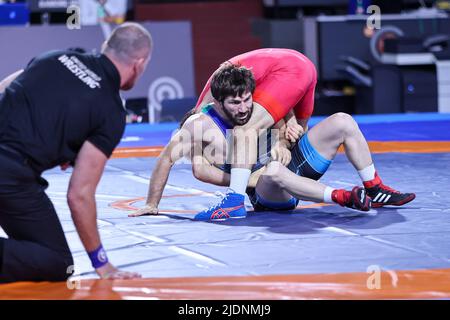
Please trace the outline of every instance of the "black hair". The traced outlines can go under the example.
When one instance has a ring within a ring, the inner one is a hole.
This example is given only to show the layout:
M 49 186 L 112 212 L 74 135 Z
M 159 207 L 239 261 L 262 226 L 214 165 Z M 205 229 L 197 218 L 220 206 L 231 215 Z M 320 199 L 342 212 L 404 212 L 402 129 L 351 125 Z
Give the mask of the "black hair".
M 253 94 L 256 85 L 254 77 L 250 69 L 240 65 L 233 64 L 228 61 L 220 66 L 220 68 L 213 74 L 211 82 L 211 93 L 214 98 L 222 104 L 226 98 L 230 96 L 234 97 L 238 96 L 242 96 L 245 92 L 249 92 Z

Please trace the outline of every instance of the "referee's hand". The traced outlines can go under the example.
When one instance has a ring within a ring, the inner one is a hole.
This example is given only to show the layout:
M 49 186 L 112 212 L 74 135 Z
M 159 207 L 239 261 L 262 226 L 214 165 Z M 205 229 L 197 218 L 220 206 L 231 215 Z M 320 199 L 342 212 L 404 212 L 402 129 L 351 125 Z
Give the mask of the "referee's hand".
M 97 269 L 96 270 L 97 274 L 99 275 L 101 279 L 115 280 L 116 279 L 135 279 L 143 277 L 140 274 L 133 272 L 122 271 L 113 266 L 112 264 L 108 262 L 108 263 L 101 267 Z

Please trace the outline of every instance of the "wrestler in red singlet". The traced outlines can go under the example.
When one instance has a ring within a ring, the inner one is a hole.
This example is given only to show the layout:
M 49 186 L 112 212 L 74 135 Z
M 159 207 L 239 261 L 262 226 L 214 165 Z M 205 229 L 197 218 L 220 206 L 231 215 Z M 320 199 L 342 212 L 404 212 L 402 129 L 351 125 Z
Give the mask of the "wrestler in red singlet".
M 259 49 L 239 55 L 230 59 L 229 62 L 247 67 L 252 70 L 256 83 L 256 87 L 253 97 L 253 101 L 259 104 L 267 110 L 273 118 L 275 123 L 282 119 L 292 108 L 297 119 L 309 119 L 313 111 L 314 105 L 314 93 L 317 80 L 317 74 L 314 64 L 302 54 L 294 50 L 286 49 Z M 196 106 L 196 109 L 212 101 L 203 101 L 207 93 L 210 92 L 211 77 L 202 92 Z

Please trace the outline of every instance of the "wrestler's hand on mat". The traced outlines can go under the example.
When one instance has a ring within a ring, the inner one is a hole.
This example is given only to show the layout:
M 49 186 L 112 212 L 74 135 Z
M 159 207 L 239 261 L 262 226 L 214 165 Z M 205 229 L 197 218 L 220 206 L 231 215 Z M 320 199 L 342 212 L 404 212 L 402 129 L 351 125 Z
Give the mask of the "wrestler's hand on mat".
M 158 214 L 158 210 L 157 206 L 151 205 L 144 205 L 146 206 L 128 215 L 130 217 L 136 217 L 144 215 L 156 215 Z
M 273 161 L 277 161 L 281 162 L 284 166 L 286 166 L 290 163 L 291 159 L 291 152 L 283 143 L 277 142 L 271 150 L 270 154 Z
M 302 126 L 295 122 L 290 122 L 286 124 L 285 137 L 286 139 L 292 143 L 294 143 L 303 136 L 304 132 L 304 130 Z
M 108 279 L 112 280 L 117 279 L 130 279 L 141 278 L 141 275 L 137 273 L 133 272 L 122 271 L 113 266 L 112 264 L 108 262 L 108 263 L 101 267 L 97 269 L 96 270 L 97 274 L 102 278 L 100 279 Z

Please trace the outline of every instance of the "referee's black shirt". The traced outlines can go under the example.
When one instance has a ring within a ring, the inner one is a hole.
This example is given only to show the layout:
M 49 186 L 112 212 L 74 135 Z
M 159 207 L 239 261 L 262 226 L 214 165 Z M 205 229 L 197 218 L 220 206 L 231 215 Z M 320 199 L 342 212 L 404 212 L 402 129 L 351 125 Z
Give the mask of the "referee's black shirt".
M 88 140 L 109 157 L 120 140 L 125 127 L 125 111 L 119 94 L 120 86 L 120 76 L 115 66 L 105 55 L 82 54 L 71 51 L 53 51 L 34 58 L 20 76 L 8 87 L 0 101 L 0 144 L 14 149 L 30 159 L 32 166 L 38 173 L 61 164 L 74 161 L 83 143 Z

